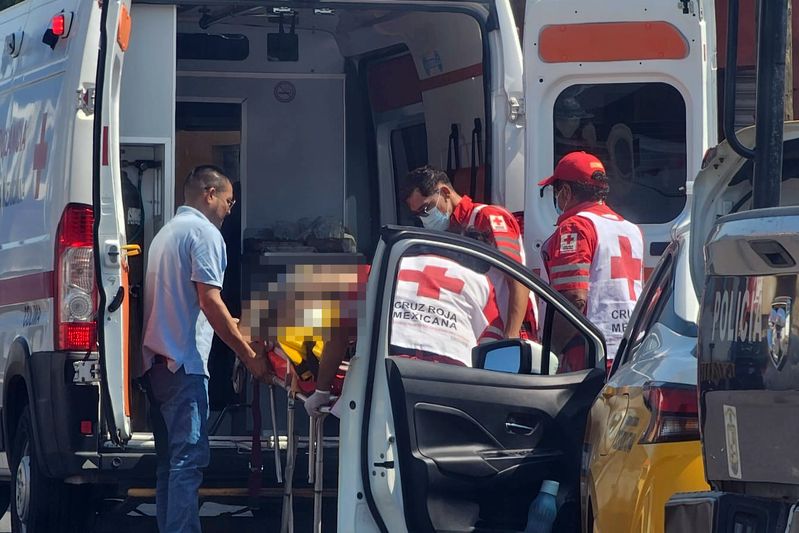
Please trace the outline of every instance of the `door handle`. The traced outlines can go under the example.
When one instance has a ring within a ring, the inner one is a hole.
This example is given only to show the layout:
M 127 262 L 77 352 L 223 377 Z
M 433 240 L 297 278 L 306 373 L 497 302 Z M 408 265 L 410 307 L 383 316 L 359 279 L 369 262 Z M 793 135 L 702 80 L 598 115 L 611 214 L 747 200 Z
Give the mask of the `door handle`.
M 510 421 L 506 421 L 505 426 L 507 432 L 519 435 L 528 436 L 534 432 L 535 428 L 530 426 Z
M 110 314 L 116 311 L 120 308 L 125 296 L 125 291 L 123 286 L 120 286 L 116 294 L 110 303 L 107 309 Z
M 142 251 L 140 245 L 133 244 L 122 245 L 122 249 L 126 252 L 129 257 L 136 256 L 140 255 Z

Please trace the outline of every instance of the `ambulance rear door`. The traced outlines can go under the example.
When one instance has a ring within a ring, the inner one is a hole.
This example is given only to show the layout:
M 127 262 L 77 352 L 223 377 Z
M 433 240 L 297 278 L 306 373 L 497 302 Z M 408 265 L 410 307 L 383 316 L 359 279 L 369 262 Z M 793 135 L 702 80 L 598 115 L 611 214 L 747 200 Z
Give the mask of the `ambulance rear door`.
M 605 348 L 601 333 L 561 296 L 519 264 L 487 245 L 453 234 L 387 226 L 383 229 L 368 281 L 366 307 L 359 323 L 357 353 L 350 363 L 342 397 L 334 408 L 341 418 L 338 531 L 519 531 L 525 528 L 528 507 L 544 480 L 558 481 L 563 500 L 554 531 L 577 530 L 580 455 L 588 411 L 605 380 Z M 547 305 L 541 320 L 540 337 L 532 342 L 489 340 L 497 331 L 485 326 L 494 292 L 510 282 L 522 283 Z M 482 362 L 473 342 L 477 331 L 484 332 L 478 350 L 486 350 Z
M 595 153 L 605 164 L 610 182 L 609 206 L 642 228 L 645 240 L 645 272 L 647 276 L 668 244 L 672 223 L 690 210 L 688 198 L 705 151 L 716 143 L 717 129 L 714 3 L 703 0 L 664 2 L 657 0 L 604 0 L 589 2 L 578 0 L 534 0 L 527 3 L 523 43 L 527 131 L 525 242 L 528 248 L 528 259 L 536 271 L 541 268 L 540 247 L 552 230 L 556 215 L 551 189 L 543 192 L 535 183 L 551 174 L 558 158 L 576 149 Z
M 102 6 L 96 88 L 93 161 L 95 229 L 95 259 L 98 275 L 98 338 L 101 361 L 103 394 L 103 414 L 111 435 L 118 444 L 122 445 L 131 437 L 128 381 L 127 304 L 128 293 L 127 280 L 127 258 L 121 186 L 119 147 L 119 98 L 123 59 L 130 35 L 130 0 L 103 1 Z

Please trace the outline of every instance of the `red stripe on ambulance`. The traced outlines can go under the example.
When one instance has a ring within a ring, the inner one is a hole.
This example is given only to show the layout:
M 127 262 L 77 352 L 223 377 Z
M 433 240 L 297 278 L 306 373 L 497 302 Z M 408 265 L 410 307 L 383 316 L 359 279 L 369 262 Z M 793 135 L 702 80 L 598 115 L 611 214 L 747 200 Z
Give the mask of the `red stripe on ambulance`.
M 104 126 L 102 134 L 102 166 L 108 166 L 108 126 Z
M 54 296 L 53 277 L 53 271 L 43 272 L 2 280 L 0 280 L 0 306 L 20 304 L 40 299 L 52 298 Z

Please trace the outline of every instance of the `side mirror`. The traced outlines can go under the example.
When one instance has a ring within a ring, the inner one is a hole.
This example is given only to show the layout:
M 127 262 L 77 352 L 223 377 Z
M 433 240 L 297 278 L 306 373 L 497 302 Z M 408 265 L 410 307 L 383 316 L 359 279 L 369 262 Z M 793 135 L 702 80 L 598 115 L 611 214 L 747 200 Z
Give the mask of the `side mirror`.
M 472 367 L 500 372 L 520 374 L 527 374 L 531 372 L 532 357 L 530 345 L 519 339 L 509 339 L 480 345 L 472 348 Z

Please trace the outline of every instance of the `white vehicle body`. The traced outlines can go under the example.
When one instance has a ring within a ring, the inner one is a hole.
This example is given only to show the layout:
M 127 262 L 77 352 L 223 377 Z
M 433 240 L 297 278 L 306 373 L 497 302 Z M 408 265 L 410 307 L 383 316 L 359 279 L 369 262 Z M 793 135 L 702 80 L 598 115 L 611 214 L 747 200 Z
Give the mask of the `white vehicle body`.
M 208 12 L 189 2 L 79 2 L 75 0 L 26 0 L 0 12 L 0 30 L 7 41 L 0 68 L 0 270 L 0 406 L 2 413 L 0 476 L 16 480 L 15 440 L 22 417 L 31 419 L 31 449 L 44 476 L 79 484 L 122 477 L 153 452 L 140 392 L 136 388 L 140 326 L 136 319 L 135 261 L 143 265 L 149 241 L 182 201 L 181 181 L 191 166 L 211 160 L 232 164 L 241 212 L 229 243 L 229 274 L 241 275 L 240 251 L 247 241 L 300 216 L 333 216 L 358 239 L 358 252 L 383 262 L 380 225 L 414 223 L 396 197 L 399 180 L 412 166 L 427 163 L 446 168 L 448 159 L 461 159 L 460 169 L 450 164 L 460 191 L 524 214 L 527 255 L 534 272 L 540 268 L 539 248 L 557 218 L 549 191 L 542 195 L 534 183 L 552 171 L 563 129 L 553 113 L 563 99 L 587 97 L 581 117 L 592 121 L 591 148 L 610 158 L 611 186 L 632 186 L 610 204 L 621 211 L 641 212 L 636 186 L 662 194 L 664 188 L 647 183 L 656 163 L 666 172 L 653 178 L 668 184 L 669 208 L 642 226 L 647 244 L 646 266 L 653 267 L 668 238 L 667 228 L 687 209 L 693 177 L 706 148 L 716 143 L 713 8 L 700 1 L 666 4 L 653 0 L 583 3 L 546 0 L 530 3 L 524 23 L 524 58 L 508 0 L 318 2 L 291 8 L 277 2 L 209 3 Z M 397 454 L 376 444 L 393 432 L 383 373 L 366 377 L 372 322 L 381 314 L 370 313 L 362 328 L 345 395 L 360 406 L 366 397 L 374 410 L 367 419 L 359 407 L 343 417 L 338 529 L 368 531 L 383 523 L 393 532 L 407 528 L 402 514 L 401 470 L 372 478 L 359 470 L 378 453 Z M 601 38 L 605 23 L 620 24 L 620 35 L 635 36 L 645 44 L 625 54 L 631 47 L 611 42 L 598 57 L 577 55 L 552 33 L 589 30 Z M 287 29 L 297 15 L 298 57 L 275 57 L 287 51 L 266 52 L 281 20 Z M 221 448 L 234 448 L 249 436 L 228 431 L 218 439 Z M 230 48 L 213 59 L 206 37 L 220 36 Z M 666 113 L 672 121 L 667 136 L 641 126 L 654 124 Z M 139 207 L 125 205 L 127 180 L 137 185 Z M 65 26 L 51 43 L 53 17 L 63 13 Z M 650 105 L 660 90 L 678 107 Z M 382 288 L 370 281 L 368 305 L 375 306 Z M 135 218 L 141 226 L 136 241 L 125 230 Z M 450 149 L 451 125 L 458 125 L 458 148 Z M 671 39 L 663 51 L 655 45 L 664 34 Z M 28 500 L 44 498 L 25 487 Z M 660 33 L 642 34 L 654 23 Z

